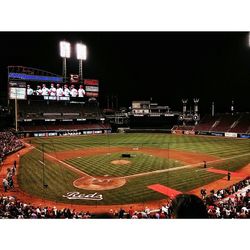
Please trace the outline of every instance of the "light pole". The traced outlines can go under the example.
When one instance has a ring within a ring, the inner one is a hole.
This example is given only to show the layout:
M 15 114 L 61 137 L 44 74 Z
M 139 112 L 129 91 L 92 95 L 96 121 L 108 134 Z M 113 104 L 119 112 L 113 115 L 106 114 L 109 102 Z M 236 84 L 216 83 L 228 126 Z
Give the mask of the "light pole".
M 60 44 L 60 55 L 63 59 L 63 78 L 65 83 L 66 81 L 67 72 L 66 65 L 66 59 L 69 58 L 70 58 L 70 43 L 65 41 L 61 41 Z
M 80 85 L 83 81 L 83 70 L 82 61 L 87 59 L 87 49 L 86 45 L 85 45 L 81 43 L 77 43 L 76 46 L 76 52 L 77 58 L 79 61 L 79 73 Z
M 18 132 L 18 108 L 17 93 L 17 88 L 15 88 L 15 131 Z

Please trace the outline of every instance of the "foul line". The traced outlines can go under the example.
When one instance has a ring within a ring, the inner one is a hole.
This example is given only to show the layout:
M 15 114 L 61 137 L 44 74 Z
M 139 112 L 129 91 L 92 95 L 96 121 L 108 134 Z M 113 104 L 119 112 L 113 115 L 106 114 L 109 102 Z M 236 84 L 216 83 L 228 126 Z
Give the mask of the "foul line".
M 199 166 L 203 164 L 203 162 L 201 162 L 199 163 L 186 165 L 178 167 L 167 169 L 159 170 L 143 173 L 142 173 L 131 175 L 126 176 L 122 177 L 127 179 L 129 178 L 133 178 L 143 176 L 154 174 L 168 172 L 181 169 L 189 168 L 193 168 Z M 224 158 L 216 160 L 208 161 L 207 164 L 215 163 L 217 162 L 221 162 L 227 160 L 228 160 L 245 156 L 250 155 L 250 153 L 246 153 L 241 155 L 229 157 L 228 158 Z
M 47 153 L 43 152 L 39 149 L 35 147 L 36 150 L 51 158 L 57 161 L 71 169 L 75 172 L 78 172 L 79 174 L 93 178 L 94 177 L 74 167 L 67 163 L 62 161 L 51 155 Z M 41 160 L 40 162 L 42 163 Z
M 191 164 L 190 164 L 178 167 L 167 169 L 151 171 L 151 172 L 140 173 L 132 175 L 116 177 L 112 177 L 109 179 L 121 179 L 125 178 L 128 179 L 133 178 L 150 175 L 152 174 L 163 173 L 178 170 L 189 168 L 194 168 L 199 166 L 203 164 L 203 162 L 199 162 L 201 163 Z M 35 147 L 34 147 L 35 149 L 49 157 L 57 161 L 66 166 L 74 171 L 86 176 L 93 178 L 95 178 L 94 177 L 74 167 L 69 164 L 62 161 L 51 155 L 47 153 L 42 152 L 41 150 Z M 239 155 L 225 158 L 223 158 L 216 160 L 208 161 L 207 164 L 209 164 L 214 163 L 241 157 L 245 156 L 250 155 L 250 153 L 246 153 L 246 154 Z
M 39 162 L 43 165 L 45 166 L 45 163 L 39 160 L 37 161 Z

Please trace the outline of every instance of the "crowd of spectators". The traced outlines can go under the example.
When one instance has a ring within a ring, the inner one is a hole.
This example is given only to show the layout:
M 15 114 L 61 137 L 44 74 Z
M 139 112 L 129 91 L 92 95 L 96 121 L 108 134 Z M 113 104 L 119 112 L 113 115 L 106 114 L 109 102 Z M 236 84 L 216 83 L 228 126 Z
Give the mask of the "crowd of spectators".
M 175 198 L 170 200 L 160 208 L 152 210 L 148 206 L 142 211 L 135 211 L 132 206 L 126 211 L 122 208 L 115 210 L 110 209 L 109 213 L 101 214 L 91 214 L 88 212 L 77 212 L 76 210 L 67 208 L 61 209 L 54 207 L 33 206 L 22 202 L 11 196 L 0 196 L 0 218 L 41 218 L 39 219 L 48 218 L 61 218 L 76 219 L 99 218 L 136 219 L 160 219 L 183 218 L 250 218 L 250 191 L 249 187 L 250 183 L 250 177 L 249 177 L 225 189 L 221 189 L 217 191 L 211 190 L 209 195 L 203 194 L 201 199 L 195 195 L 183 194 L 177 195 Z
M 15 151 L 19 149 L 23 146 L 23 144 L 13 133 L 8 131 L 9 132 L 0 132 L 0 161 L 8 154 Z
M 77 212 L 74 210 L 70 210 L 69 208 L 65 208 L 60 210 L 55 207 L 51 208 L 52 207 L 34 206 L 24 203 L 11 196 L 1 196 L 0 199 L 0 218 L 5 219 L 3 218 L 22 219 L 50 219 L 57 218 L 66 219 L 64 218 L 71 219 L 84 219 L 91 218 L 91 214 L 88 212 Z
M 206 189 L 201 189 L 201 198 L 197 197 L 198 196 L 184 194 L 178 195 L 175 199 L 171 199 L 159 209 L 150 210 L 147 206 L 144 211 L 134 211 L 132 207 L 126 213 L 122 208 L 118 211 L 113 212 L 111 209 L 110 214 L 110 218 L 130 218 L 134 219 L 147 218 L 154 218 L 158 219 L 165 218 L 250 218 L 250 177 L 248 177 L 243 180 L 224 189 L 216 191 L 212 189 L 208 195 Z
M 227 188 L 218 190 L 219 191 L 211 190 L 209 194 L 204 196 L 203 199 L 207 207 L 209 218 L 250 218 L 250 187 L 249 189 L 250 181 L 250 177 L 245 179 L 235 184 L 234 184 Z

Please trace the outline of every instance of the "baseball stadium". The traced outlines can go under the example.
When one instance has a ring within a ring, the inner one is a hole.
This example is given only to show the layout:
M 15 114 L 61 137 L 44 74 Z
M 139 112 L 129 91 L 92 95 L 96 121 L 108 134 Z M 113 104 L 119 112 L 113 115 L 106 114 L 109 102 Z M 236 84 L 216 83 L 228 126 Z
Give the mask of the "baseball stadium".
M 8 92 L 7 105 L 1 107 L 1 124 L 0 141 L 1 165 L 0 172 L 2 183 L 0 201 L 0 218 L 174 218 L 174 204 L 177 198 L 196 197 L 206 209 L 208 218 L 250 218 L 250 112 L 236 112 L 234 101 L 230 102 L 230 112 L 215 113 L 215 104 L 211 102 L 211 112 L 203 115 L 199 111 L 199 98 L 177 100 L 183 105 L 180 110 L 149 100 L 133 100 L 129 107 L 119 107 L 116 96 L 109 98 L 107 105 L 102 107 L 99 102 L 99 92 L 102 82 L 97 79 L 83 79 L 83 60 L 86 60 L 86 45 L 78 44 L 79 73 L 68 75 L 66 61 L 69 56 L 68 42 L 60 42 L 61 55 L 63 62 L 63 71 L 62 75 L 27 66 L 9 66 L 7 74 L 8 82 Z

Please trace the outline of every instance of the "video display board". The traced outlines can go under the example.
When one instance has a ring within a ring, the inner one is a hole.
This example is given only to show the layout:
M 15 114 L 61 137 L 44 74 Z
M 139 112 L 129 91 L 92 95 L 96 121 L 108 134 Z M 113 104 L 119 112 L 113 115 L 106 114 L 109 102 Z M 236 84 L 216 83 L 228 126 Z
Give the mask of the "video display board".
M 26 93 L 26 82 L 18 82 L 13 81 L 9 82 L 9 99 L 25 100 L 27 98 Z
M 56 77 L 33 75 L 29 75 L 21 73 L 9 73 L 9 99 L 32 99 L 62 101 L 68 101 L 73 100 L 78 102 L 82 102 L 86 101 L 86 97 L 88 98 L 92 97 L 97 98 L 99 95 L 99 81 L 91 79 L 86 79 L 82 85 L 79 81 L 78 75 L 71 75 L 70 83 L 63 83 L 63 79 L 60 77 Z M 21 83 L 22 87 L 19 87 Z
M 84 82 L 84 84 L 86 92 L 86 96 L 94 98 L 97 98 L 99 95 L 99 80 L 93 79 L 85 79 Z

